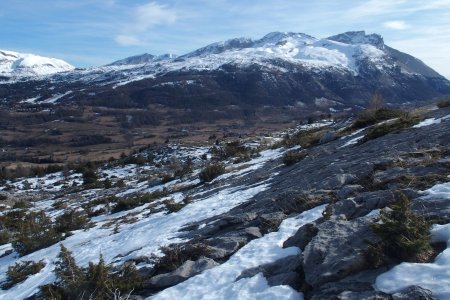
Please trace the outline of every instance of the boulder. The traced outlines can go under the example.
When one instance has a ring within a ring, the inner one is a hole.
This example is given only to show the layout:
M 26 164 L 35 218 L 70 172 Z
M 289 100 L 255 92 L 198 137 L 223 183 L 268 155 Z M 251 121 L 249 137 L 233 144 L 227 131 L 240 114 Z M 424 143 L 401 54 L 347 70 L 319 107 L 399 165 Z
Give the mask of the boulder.
M 262 235 L 259 228 L 257 227 L 249 227 L 244 229 L 245 234 L 246 234 L 251 238 L 258 238 L 262 237 Z
M 349 174 L 343 173 L 345 174 L 339 174 L 333 175 L 328 178 L 324 179 L 323 184 L 324 187 L 330 189 L 336 189 L 342 187 L 342 186 L 355 183 L 357 181 L 357 177 L 353 174 Z
M 354 196 L 360 192 L 364 189 L 361 185 L 355 184 L 351 184 L 353 185 L 347 185 L 343 187 L 338 191 L 336 195 L 337 195 L 338 199 L 343 200 Z
M 377 239 L 369 226 L 371 222 L 370 218 L 361 218 L 350 221 L 334 218 L 317 225 L 318 233 L 305 248 L 303 253 L 304 259 L 305 280 L 315 288 L 325 283 L 332 281 L 337 281 L 351 274 L 358 272 L 367 268 L 367 264 L 364 253 L 368 245 L 366 241 L 375 242 Z
M 208 249 L 212 252 L 208 255 L 214 259 L 220 259 L 228 257 L 234 253 L 249 241 L 248 237 L 236 235 L 237 236 L 222 236 L 217 238 L 213 238 L 208 240 Z
M 410 286 L 396 293 L 392 294 L 392 299 L 395 300 L 431 300 L 435 299 L 433 296 L 431 291 L 427 289 L 425 289 L 419 286 Z
M 173 286 L 186 280 L 189 278 L 201 273 L 205 270 L 209 269 L 218 265 L 220 265 L 213 260 L 205 257 L 202 257 L 196 261 L 188 260 L 181 266 L 172 272 L 158 275 L 152 277 L 151 279 L 144 283 L 144 288 L 161 289 Z
M 291 237 L 286 240 L 283 244 L 283 248 L 291 247 L 294 246 L 299 248 L 303 251 L 307 245 L 317 233 L 318 231 L 317 227 L 313 223 L 309 223 L 300 227 L 298 231 Z
M 302 281 L 300 273 L 302 273 L 301 268 L 301 256 L 297 255 L 293 255 L 278 260 L 275 262 L 263 265 L 253 268 L 245 270 L 236 278 L 236 282 L 237 281 L 243 278 L 249 278 L 254 276 L 259 273 L 262 273 L 266 278 L 270 286 L 283 285 L 289 285 L 295 289 L 299 289 L 301 285 Z
M 345 291 L 334 297 L 333 299 L 340 300 L 392 300 L 391 296 L 388 294 L 381 292 L 371 291 L 357 292 L 349 291 Z M 318 298 L 314 297 L 311 299 L 320 299 Z
M 344 278 L 338 281 L 326 283 L 315 289 L 312 299 L 316 300 L 327 299 L 350 299 L 354 300 L 365 299 L 369 300 L 370 299 L 376 300 L 381 299 L 391 299 L 389 295 L 381 292 L 377 292 L 373 289 L 373 285 L 377 277 L 388 270 L 386 266 L 385 268 L 371 269 L 362 271 Z

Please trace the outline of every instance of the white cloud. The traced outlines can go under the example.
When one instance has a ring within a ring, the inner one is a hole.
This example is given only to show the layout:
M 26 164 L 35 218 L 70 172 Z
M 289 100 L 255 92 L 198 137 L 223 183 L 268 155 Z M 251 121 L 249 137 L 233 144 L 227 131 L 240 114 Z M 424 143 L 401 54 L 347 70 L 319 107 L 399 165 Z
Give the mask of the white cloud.
M 121 35 L 119 35 L 115 37 L 115 41 L 119 44 L 123 46 L 133 46 L 142 44 L 142 43 L 137 37 L 129 35 L 119 34 Z
M 407 1 L 401 0 L 396 1 L 388 0 L 370 0 L 359 5 L 348 11 L 347 16 L 358 19 L 367 17 L 372 16 L 382 15 L 387 12 L 391 12 L 396 11 Z
M 383 26 L 389 29 L 402 30 L 408 29 L 410 27 L 405 21 L 401 21 L 398 20 L 394 21 L 390 21 L 383 23 Z
M 128 24 L 124 25 L 122 32 L 116 36 L 115 41 L 120 44 L 126 46 L 143 44 L 142 38 L 138 37 L 156 26 L 160 25 L 171 24 L 176 22 L 178 16 L 176 12 L 165 5 L 161 5 L 155 2 L 150 2 L 150 3 L 138 6 L 133 11 L 131 19 Z

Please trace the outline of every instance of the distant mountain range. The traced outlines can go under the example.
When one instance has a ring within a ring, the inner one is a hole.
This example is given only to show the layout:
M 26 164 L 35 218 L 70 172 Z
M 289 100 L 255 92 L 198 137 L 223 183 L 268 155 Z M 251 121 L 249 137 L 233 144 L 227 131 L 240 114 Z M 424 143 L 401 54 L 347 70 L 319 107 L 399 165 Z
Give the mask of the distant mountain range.
M 375 34 L 366 35 L 364 31 L 354 31 L 320 39 L 301 33 L 272 32 L 257 40 L 238 38 L 212 44 L 181 56 L 170 54 L 158 56 L 146 54 L 129 57 L 104 66 L 76 70 L 69 64 L 57 59 L 21 54 L 9 51 L 0 51 L 0 75 L 9 86 L 9 93 L 0 87 L 0 96 L 6 101 L 37 103 L 58 97 L 56 103 L 72 100 L 101 105 L 141 107 L 154 103 L 175 107 L 188 107 L 208 105 L 290 105 L 320 107 L 336 109 L 357 105 L 364 105 L 375 92 L 380 92 L 388 103 L 400 103 L 423 100 L 450 94 L 450 82 L 418 59 L 385 45 L 382 36 Z M 25 83 L 27 91 L 22 91 Z

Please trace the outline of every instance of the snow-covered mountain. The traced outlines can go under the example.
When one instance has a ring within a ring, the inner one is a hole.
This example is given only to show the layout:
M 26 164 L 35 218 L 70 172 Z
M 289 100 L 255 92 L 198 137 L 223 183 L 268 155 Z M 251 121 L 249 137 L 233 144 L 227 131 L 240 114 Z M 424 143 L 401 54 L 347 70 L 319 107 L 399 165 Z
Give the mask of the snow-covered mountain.
M 136 103 L 137 106 L 147 105 L 150 101 L 154 103 L 189 106 L 195 103 L 201 106 L 208 103 L 239 104 L 295 105 L 299 103 L 311 105 L 323 98 L 339 105 L 364 105 L 374 92 L 380 92 L 388 102 L 399 103 L 408 101 L 423 100 L 450 94 L 450 82 L 418 59 L 387 46 L 379 34 L 367 34 L 363 31 L 354 31 L 320 39 L 303 33 L 281 32 L 270 33 L 260 39 L 238 38 L 212 44 L 181 56 L 144 54 L 122 59 L 105 66 L 86 68 L 52 75 L 42 79 L 50 86 L 60 88 L 59 95 L 71 91 L 70 99 L 92 99 L 93 92 L 97 96 L 100 90 L 110 98 Z M 27 99 L 37 97 L 38 91 L 25 95 Z
M 341 34 L 323 39 L 318 39 L 302 33 L 290 33 L 276 32 L 270 33 L 258 40 L 254 40 L 247 38 L 237 38 L 215 43 L 178 57 L 169 57 L 162 62 L 158 57 L 148 54 L 130 57 L 111 64 L 120 66 L 129 65 L 145 64 L 145 71 L 160 74 L 166 72 L 194 70 L 217 70 L 226 65 L 231 64 L 238 65 L 242 67 L 255 64 L 268 69 L 276 68 L 281 71 L 286 71 L 275 62 L 281 60 L 286 62 L 318 71 L 331 68 L 359 75 L 364 61 L 370 63 L 377 69 L 381 70 L 399 66 L 390 48 L 385 45 L 382 37 L 376 34 L 366 35 L 364 31 L 357 31 Z M 402 67 L 410 73 L 422 74 L 423 69 L 404 64 Z M 412 62 L 424 64 L 417 59 L 413 59 Z M 439 76 L 436 72 L 432 72 L 433 76 Z
M 32 54 L 17 53 L 12 51 L 0 50 L 0 76 L 17 78 L 18 77 L 25 77 L 47 75 L 63 72 L 74 70 L 74 66 L 60 59 L 44 57 Z

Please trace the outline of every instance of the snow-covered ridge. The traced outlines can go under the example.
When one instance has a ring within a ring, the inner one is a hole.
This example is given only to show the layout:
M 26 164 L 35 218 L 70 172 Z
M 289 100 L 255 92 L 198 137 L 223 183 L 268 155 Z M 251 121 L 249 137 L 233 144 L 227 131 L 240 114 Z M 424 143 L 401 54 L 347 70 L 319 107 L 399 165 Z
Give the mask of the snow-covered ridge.
M 205 70 L 216 69 L 225 64 L 232 64 L 247 65 L 255 63 L 268 66 L 271 60 L 283 59 L 293 63 L 316 68 L 333 67 L 348 70 L 356 74 L 358 73 L 358 61 L 365 58 L 377 64 L 385 55 L 383 51 L 377 48 L 378 42 L 377 37 L 382 38 L 377 35 L 367 35 L 363 32 L 359 32 L 347 39 L 318 39 L 303 33 L 294 33 L 272 32 L 260 39 L 254 41 L 248 38 L 240 38 L 214 43 L 187 54 L 166 64 L 167 68 L 173 71 L 177 69 L 185 68 Z
M 0 76 L 11 77 L 22 77 L 37 76 L 48 75 L 61 72 L 70 71 L 75 67 L 62 60 L 54 58 L 44 57 L 32 54 L 27 54 L 4 50 L 0 50 Z
M 152 62 L 168 60 L 173 59 L 177 57 L 177 55 L 173 54 L 165 54 L 157 56 L 151 54 L 145 53 L 145 54 L 133 56 L 113 62 L 107 66 L 118 66 L 131 65 L 135 65 L 144 64 Z
M 107 65 L 73 70 L 72 66 L 58 60 L 63 65 L 59 66 L 52 59 L 40 58 L 40 64 L 25 63 L 20 60 L 17 53 L 6 51 L 0 52 L 0 76 L 9 77 L 8 82 L 25 79 L 31 75 L 51 74 L 64 71 L 70 72 L 52 75 L 49 79 L 55 82 L 82 82 L 90 84 L 119 86 L 149 78 L 156 78 L 172 72 L 188 72 L 225 70 L 231 66 L 239 69 L 254 66 L 263 71 L 280 73 L 295 72 L 299 70 L 316 73 L 331 72 L 345 73 L 355 76 L 367 73 L 367 70 L 376 70 L 383 73 L 398 73 L 411 75 L 440 76 L 421 62 L 410 63 L 410 56 L 385 46 L 383 39 L 379 34 L 367 34 L 363 31 L 352 31 L 325 38 L 316 38 L 303 33 L 283 32 L 272 32 L 259 39 L 253 39 L 244 37 L 231 39 L 211 44 L 180 56 L 172 54 L 157 55 L 147 54 L 137 55 L 119 60 Z
M 220 70 L 227 65 L 233 65 L 239 67 L 246 67 L 252 65 L 257 65 L 266 70 L 274 70 L 278 72 L 289 72 L 286 68 L 280 66 L 280 61 L 284 61 L 289 65 L 319 71 L 332 68 L 340 72 L 349 72 L 355 75 L 359 74 L 359 69 L 362 61 L 369 62 L 376 68 L 381 70 L 387 66 L 393 64 L 382 48 L 378 47 L 377 40 L 378 35 L 367 35 L 363 32 L 358 32 L 351 40 L 329 38 L 319 39 L 303 33 L 281 32 L 271 32 L 260 39 L 254 40 L 247 38 L 236 38 L 211 44 L 181 56 L 169 55 L 156 56 L 149 54 L 138 55 L 120 60 L 106 66 L 96 67 L 80 70 L 76 70 L 70 73 L 70 77 L 64 75 L 57 80 L 80 80 L 85 82 L 107 84 L 113 83 L 122 85 L 147 78 L 153 78 L 171 72 L 184 71 L 209 71 Z

